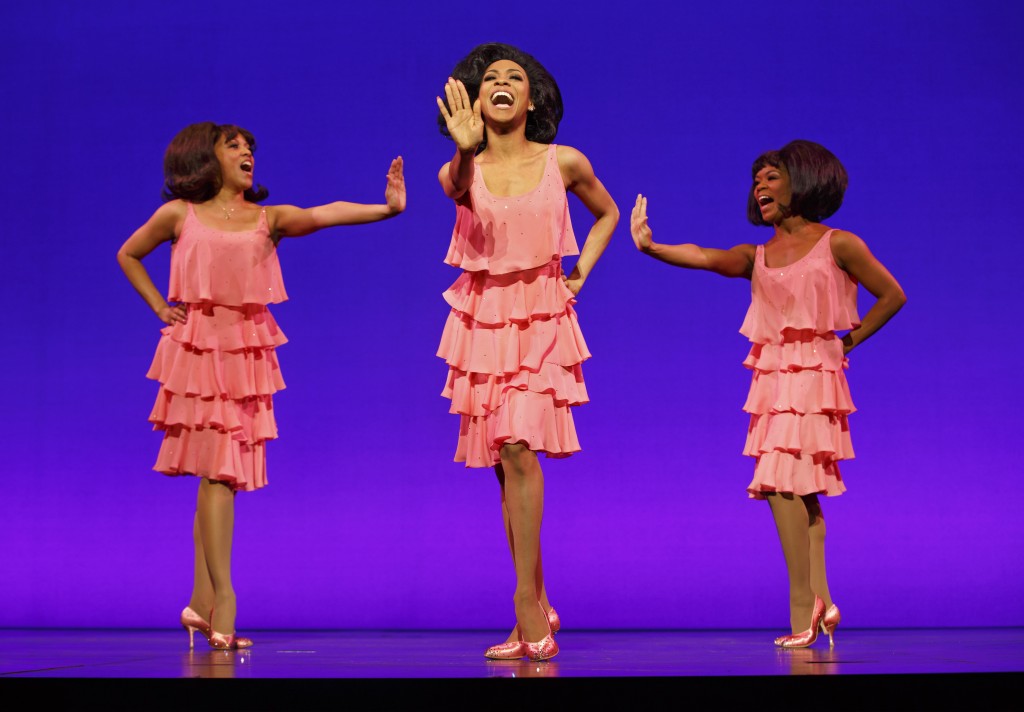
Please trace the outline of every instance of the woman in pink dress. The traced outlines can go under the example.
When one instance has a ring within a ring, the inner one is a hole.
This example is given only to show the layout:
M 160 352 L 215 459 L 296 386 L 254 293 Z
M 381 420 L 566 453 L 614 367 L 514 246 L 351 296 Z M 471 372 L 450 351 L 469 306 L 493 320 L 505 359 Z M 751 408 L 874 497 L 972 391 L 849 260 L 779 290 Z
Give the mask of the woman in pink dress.
M 841 616 L 827 585 L 824 554 L 825 524 L 817 495 L 840 495 L 845 489 L 837 462 L 854 457 L 846 418 L 854 409 L 846 380 L 847 354 L 882 327 L 906 302 L 901 286 L 856 235 L 821 224 L 840 207 L 847 184 L 847 173 L 836 157 L 824 147 L 808 141 L 793 141 L 779 150 L 763 154 L 752 165 L 753 182 L 748 199 L 748 218 L 753 224 L 773 227 L 773 236 L 763 245 L 742 244 L 727 250 L 700 247 L 694 244 L 666 245 L 653 242 L 647 214 L 647 198 L 638 195 L 631 217 L 631 230 L 637 249 L 669 264 L 752 280 L 752 302 L 740 331 L 754 344 L 744 364 L 754 375 L 744 410 L 751 414 L 744 454 L 756 458 L 754 478 L 747 488 L 750 497 L 769 501 L 789 573 L 791 634 L 776 638 L 775 644 L 785 648 L 806 647 L 815 641 L 819 629 L 829 635 L 830 645 Z M 859 283 L 877 299 L 862 321 L 858 316 L 856 298 Z
M 531 56 L 511 46 L 495 43 L 478 46 L 456 66 L 445 87 L 445 99 L 437 98 L 442 132 L 456 143 L 455 156 L 439 170 L 439 179 L 446 195 L 456 202 L 456 222 L 446 262 L 464 271 L 444 295 L 451 308 L 438 353 L 450 367 L 444 394 L 461 421 L 455 460 L 469 467 L 494 467 L 501 490 L 502 511 L 516 574 L 515 606 L 516 626 L 505 642 L 489 648 L 484 655 L 493 659 L 548 659 L 558 652 L 552 634 L 561 624 L 549 602 L 542 574 L 540 535 L 543 506 L 543 476 L 537 454 L 564 458 L 580 449 L 570 407 L 588 401 L 580 364 L 589 356 L 572 304 L 608 243 L 618 219 L 618 209 L 583 154 L 574 148 L 552 144 L 563 111 L 560 93 L 553 77 Z M 596 218 L 580 253 L 569 218 L 567 191 L 574 193 Z M 562 275 L 561 256 L 580 254 L 571 275 Z
M 165 325 L 148 376 L 161 384 L 150 421 L 165 434 L 154 469 L 169 475 L 191 474 L 200 477 L 193 533 L 195 560 L 192 598 L 180 617 L 191 642 L 197 629 L 213 648 L 248 648 L 253 641 L 235 634 L 236 599 L 231 580 L 231 555 L 235 493 L 265 486 L 265 442 L 277 437 L 271 395 L 283 387 L 275 349 L 286 341 L 266 305 L 287 299 L 276 252 L 281 238 L 306 235 L 326 227 L 367 223 L 391 217 L 404 210 L 406 200 L 401 157 L 391 161 L 383 205 L 336 202 L 308 209 L 285 205 L 260 207 L 268 192 L 254 183 L 256 141 L 249 132 L 236 126 L 207 122 L 187 126 L 171 142 L 165 156 L 165 204 L 120 247 L 118 261 L 132 285 Z M 154 285 L 141 260 L 163 242 L 172 241 L 170 286 L 167 301 Z

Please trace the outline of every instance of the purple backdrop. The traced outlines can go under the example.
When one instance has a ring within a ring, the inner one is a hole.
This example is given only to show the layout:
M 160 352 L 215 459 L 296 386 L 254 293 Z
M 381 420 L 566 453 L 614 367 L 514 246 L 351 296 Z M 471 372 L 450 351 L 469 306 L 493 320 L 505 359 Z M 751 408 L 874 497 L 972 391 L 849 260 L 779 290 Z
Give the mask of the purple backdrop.
M 750 163 L 757 154 L 798 137 L 821 141 L 844 161 L 852 178 L 846 206 L 829 222 L 860 234 L 907 289 L 909 304 L 889 327 L 852 356 L 854 462 L 844 468 L 849 494 L 826 503 L 832 590 L 851 626 L 1024 625 L 1021 517 L 1016 513 L 1021 337 L 1011 318 L 1021 306 L 1016 285 L 1022 143 L 1019 35 L 1024 8 L 1000 1 L 834 3 L 802 2 L 728 3 L 626 12 L 618 1 L 521 6 L 480 4 L 225 3 L 13 3 L 0 10 L 7 41 L 0 43 L 5 228 L 3 461 L 5 490 L 0 501 L 0 626 L 170 626 L 189 595 L 194 481 L 151 473 L 159 438 L 145 423 L 157 386 L 144 378 L 161 326 L 123 278 L 113 257 L 119 244 L 159 206 L 162 152 L 177 129 L 196 120 L 235 122 L 252 129 L 260 144 L 258 177 L 277 204 L 381 200 L 388 160 L 405 156 L 410 209 L 387 224 L 339 229 L 283 244 L 280 252 L 291 300 L 274 311 L 291 342 L 279 351 L 288 388 L 275 399 L 282 438 L 269 447 L 270 488 L 238 499 L 235 572 L 241 627 L 509 627 L 513 581 L 492 473 L 451 464 L 458 420 L 439 396 L 446 370 L 434 353 L 447 311 L 440 294 L 458 273 L 442 263 L 455 214 L 435 178 L 453 148 L 435 129 L 435 98 L 454 63 L 479 41 L 507 40 L 537 55 L 560 81 L 567 110 L 558 139 L 585 152 L 625 214 L 612 244 L 581 295 L 578 313 L 594 357 L 584 368 L 593 403 L 576 411 L 584 453 L 546 463 L 545 560 L 550 594 L 568 627 L 786 627 L 786 575 L 768 508 L 744 496 L 753 463 L 743 456 L 746 341 L 737 332 L 749 299 L 749 283 L 673 269 L 637 254 L 628 235 L 628 211 L 638 190 L 649 194 L 656 239 L 722 246 L 768 239 L 743 217 Z M 166 285 L 167 248 L 146 261 L 158 284 Z M 585 235 L 589 215 L 574 202 L 575 229 Z

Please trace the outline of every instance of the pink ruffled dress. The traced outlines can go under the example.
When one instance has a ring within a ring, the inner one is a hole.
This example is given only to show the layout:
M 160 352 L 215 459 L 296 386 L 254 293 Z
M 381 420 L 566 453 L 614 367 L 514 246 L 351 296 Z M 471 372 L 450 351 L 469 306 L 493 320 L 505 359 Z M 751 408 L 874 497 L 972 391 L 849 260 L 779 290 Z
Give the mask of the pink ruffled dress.
M 271 396 L 284 387 L 275 350 L 286 341 L 266 305 L 287 300 L 274 242 L 270 236 L 265 209 L 255 230 L 237 232 L 221 231 L 200 223 L 190 202 L 182 230 L 172 249 L 169 300 L 187 304 L 187 322 L 165 327 L 147 376 L 161 383 L 150 419 L 155 429 L 165 432 L 154 470 L 170 475 L 191 474 L 231 484 L 234 489 L 251 491 L 266 485 L 265 442 L 278 437 Z
M 589 401 L 580 366 L 590 355 L 576 319 L 574 296 L 562 280 L 561 256 L 580 254 L 570 222 L 567 196 L 558 166 L 555 144 L 550 146 L 541 184 L 524 195 L 509 197 L 492 195 L 486 188 L 480 168 L 476 169 L 470 190 L 456 203 L 456 222 L 445 262 L 464 271 L 443 296 L 451 307 L 438 352 L 450 369 L 442 395 L 452 400 L 450 412 L 462 416 L 455 459 L 469 467 L 492 467 L 500 462 L 499 449 L 506 443 L 521 443 L 550 457 L 565 457 L 580 449 L 570 407 Z
M 752 302 L 740 331 L 754 344 L 743 365 L 753 371 L 752 383 L 743 409 L 751 415 L 744 454 L 756 458 L 755 474 L 747 489 L 750 497 L 762 499 L 765 492 L 838 495 L 846 490 L 837 462 L 854 457 L 847 420 L 849 414 L 855 411 L 844 372 L 848 365 L 841 340 L 834 332 L 852 329 L 860 324 L 856 306 L 857 284 L 836 264 L 831 251 L 829 229 L 805 257 L 785 267 L 767 268 L 762 245 L 757 247 L 752 279 Z

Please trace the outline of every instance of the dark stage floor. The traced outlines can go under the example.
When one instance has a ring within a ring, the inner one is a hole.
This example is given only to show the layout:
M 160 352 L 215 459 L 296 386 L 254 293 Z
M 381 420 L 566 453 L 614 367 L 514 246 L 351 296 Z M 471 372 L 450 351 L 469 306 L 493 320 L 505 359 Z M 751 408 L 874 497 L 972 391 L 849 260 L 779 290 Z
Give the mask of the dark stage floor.
M 217 696 L 229 695 L 228 709 L 407 709 L 438 705 L 457 708 L 506 703 L 513 706 L 529 702 L 529 695 L 540 694 L 540 702 L 611 708 L 651 705 L 680 707 L 686 700 L 723 706 L 745 702 L 781 709 L 804 692 L 831 709 L 1017 709 L 1024 684 L 1024 629 L 838 630 L 834 650 L 822 638 L 810 649 L 787 651 L 772 646 L 773 631 L 565 631 L 556 637 L 563 651 L 553 660 L 541 663 L 488 661 L 481 655 L 486 646 L 500 640 L 502 633 L 486 631 L 247 631 L 257 646 L 244 652 L 210 650 L 206 645 L 189 653 L 184 630 L 0 630 L 0 695 L 22 691 L 65 708 L 80 708 L 88 699 L 108 708 L 165 709 L 223 707 Z M 205 682 L 207 678 L 233 679 L 223 683 Z M 1012 702 L 1003 701 L 1003 691 L 1013 694 Z M 514 682 L 533 677 L 539 682 Z

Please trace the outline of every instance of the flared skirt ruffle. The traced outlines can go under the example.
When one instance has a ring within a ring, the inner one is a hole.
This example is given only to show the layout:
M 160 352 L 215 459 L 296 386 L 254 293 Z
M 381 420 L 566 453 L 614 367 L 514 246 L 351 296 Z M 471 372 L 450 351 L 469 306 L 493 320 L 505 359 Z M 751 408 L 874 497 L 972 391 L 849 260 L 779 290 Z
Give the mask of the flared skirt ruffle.
M 846 490 L 839 468 L 839 461 L 854 457 L 847 416 L 855 410 L 844 371 L 847 367 L 840 342 L 833 333 L 815 335 L 793 330 L 785 334 L 782 342 L 774 344 L 754 344 L 744 364 L 754 372 L 744 409 L 751 416 L 743 453 L 756 459 L 754 476 L 747 488 L 750 497 L 759 499 L 770 493 L 840 495 Z
M 507 275 L 492 276 L 485 273 L 464 273 L 444 295 L 452 306 L 437 353 L 450 367 L 443 395 L 451 400 L 450 412 L 460 415 L 460 427 L 455 459 L 469 467 L 490 467 L 500 463 L 500 450 L 503 445 L 518 443 L 550 457 L 565 457 L 580 450 L 570 407 L 589 401 L 580 364 L 590 356 L 573 308 L 573 296 L 561 279 L 560 265 L 555 262 L 542 267 L 517 273 L 515 279 Z
M 252 491 L 266 485 L 265 442 L 278 437 L 271 396 L 285 387 L 274 349 L 287 341 L 265 305 L 248 305 L 241 307 L 205 304 L 189 306 L 187 322 L 165 328 L 147 376 L 161 384 L 150 418 L 155 430 L 165 432 L 154 470 L 171 475 L 190 474 L 228 483 L 236 490 Z

